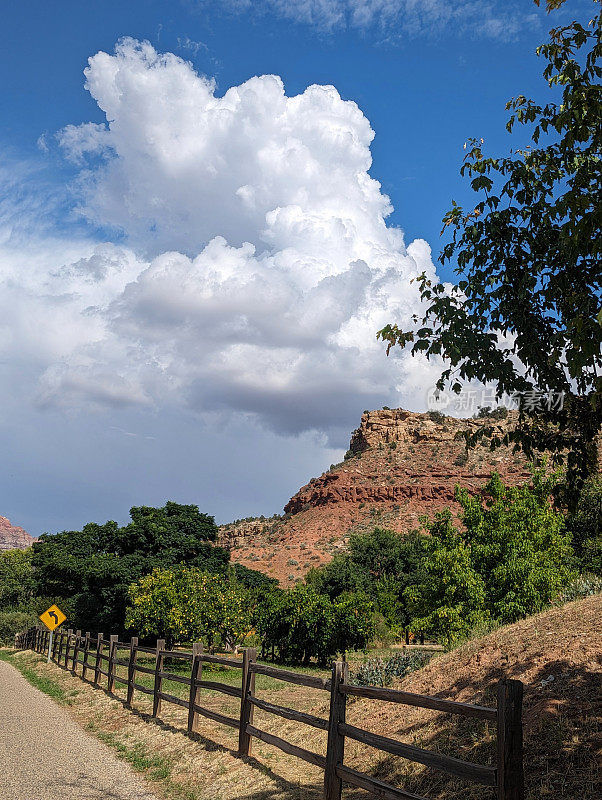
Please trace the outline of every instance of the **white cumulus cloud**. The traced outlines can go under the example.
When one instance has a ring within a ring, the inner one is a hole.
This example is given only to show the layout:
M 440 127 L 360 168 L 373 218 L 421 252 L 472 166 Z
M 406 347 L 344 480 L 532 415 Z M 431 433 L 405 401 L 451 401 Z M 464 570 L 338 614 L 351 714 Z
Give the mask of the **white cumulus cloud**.
M 370 173 L 373 130 L 356 103 L 342 100 L 333 86 L 310 86 L 300 95 L 288 97 L 278 76 L 258 76 L 217 96 L 214 82 L 196 74 L 190 64 L 171 54 L 159 55 L 149 44 L 127 39 L 119 43 L 114 54 L 97 53 L 86 68 L 86 86 L 106 116 L 106 125 L 69 126 L 58 135 L 66 157 L 81 165 L 78 181 L 79 213 L 117 243 L 81 242 L 58 258 L 60 243 L 40 255 L 33 270 L 20 269 L 10 248 L 0 254 L 0 282 L 4 277 L 6 314 L 14 331 L 26 327 L 18 340 L 5 341 L 5 356 L 29 346 L 38 373 L 36 395 L 42 405 L 80 408 L 185 406 L 201 413 L 247 413 L 281 434 L 315 429 L 330 433 L 356 419 L 362 409 L 386 404 L 422 407 L 434 368 L 404 356 L 387 359 L 374 333 L 390 320 L 406 325 L 421 307 L 417 288 L 410 280 L 423 271 L 436 278 L 429 247 L 423 240 L 405 246 L 401 232 L 385 223 L 392 205 Z M 39 324 L 35 330 L 25 322 L 33 309 Z

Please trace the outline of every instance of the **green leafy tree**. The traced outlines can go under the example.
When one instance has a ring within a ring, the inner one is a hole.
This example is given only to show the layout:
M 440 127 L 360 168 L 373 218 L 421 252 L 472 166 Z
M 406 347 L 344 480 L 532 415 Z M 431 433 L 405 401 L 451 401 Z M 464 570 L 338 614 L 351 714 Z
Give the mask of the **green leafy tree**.
M 486 156 L 481 140 L 471 139 L 461 171 L 477 196 L 468 209 L 455 204 L 444 218 L 444 230 L 451 231 L 451 239 L 444 247 L 440 261 L 455 263 L 459 282 L 450 290 L 422 275 L 419 280 L 426 311 L 409 331 L 392 324 L 377 333 L 389 346 L 410 346 L 412 354 L 443 358 L 447 362 L 437 386 L 459 392 L 464 381 L 476 380 L 496 386 L 497 396 L 520 395 L 519 425 L 501 440 L 492 429 L 482 429 L 493 445 L 515 442 L 531 457 L 545 449 L 561 464 L 566 454 L 568 491 L 565 501 L 574 506 L 581 483 L 597 466 L 595 441 L 602 422 L 602 313 L 600 309 L 602 262 L 602 111 L 601 20 L 596 1 L 593 19 L 556 28 L 537 52 L 547 62 L 543 74 L 551 90 L 548 102 L 540 103 L 520 95 L 506 105 L 512 112 L 507 125 L 509 132 L 520 126 L 524 136 L 506 157 Z M 533 398 L 552 397 L 534 407 Z M 548 10 L 561 4 L 550 0 Z
M 270 577 L 261 572 L 249 568 L 239 563 L 234 563 L 232 567 L 234 578 L 243 586 L 258 594 L 269 591 L 278 586 L 278 580 Z
M 497 473 L 488 482 L 480 496 L 470 496 L 466 490 L 458 490 L 457 495 L 463 509 L 462 521 L 466 528 L 465 540 L 469 546 L 474 569 L 484 578 L 486 589 L 486 608 L 492 617 L 504 623 L 508 623 L 537 612 L 548 606 L 573 575 L 573 553 L 570 534 L 565 530 L 564 516 L 554 509 L 549 499 L 558 477 L 554 475 L 546 475 L 542 468 L 534 472 L 532 484 L 510 487 L 504 485 Z
M 33 596 L 34 588 L 32 565 L 32 550 L 16 550 L 0 551 L 0 609 L 4 610 L 8 608 L 17 609 L 29 606 Z
M 384 529 L 376 528 L 371 532 L 351 535 L 347 552 L 335 555 L 334 559 L 324 566 L 310 570 L 306 578 L 307 583 L 321 593 L 326 594 L 333 600 L 347 592 L 362 593 L 373 598 L 375 610 L 383 616 L 389 628 L 398 633 L 409 624 L 409 614 L 404 596 L 404 589 L 412 583 L 424 551 L 424 537 L 415 531 L 406 536 Z
M 571 532 L 580 570 L 602 576 L 602 476 L 598 475 L 590 478 L 585 482 L 575 509 L 568 519 L 567 524 Z
M 449 645 L 469 632 L 479 623 L 486 619 L 486 587 L 482 576 L 478 574 L 473 565 L 470 548 L 453 526 L 450 512 L 446 510 L 437 514 L 433 523 L 428 524 L 430 537 L 425 546 L 426 554 L 419 571 L 417 582 L 406 589 L 405 594 L 412 620 L 411 624 L 413 629 L 424 633 Z
M 491 620 L 508 623 L 537 612 L 549 605 L 573 577 L 573 554 L 570 534 L 564 530 L 564 517 L 551 506 L 550 497 L 556 478 L 539 470 L 533 474 L 533 485 L 506 487 L 495 474 L 478 496 L 472 496 L 458 487 L 456 496 L 461 505 L 464 530 L 460 532 L 454 527 L 449 509 L 439 513 L 428 526 L 430 536 L 425 546 L 427 554 L 421 565 L 416 583 L 405 591 L 413 616 L 412 627 L 450 643 L 467 634 L 480 622 Z
M 348 651 L 366 650 L 375 633 L 374 614 L 374 603 L 368 595 L 362 592 L 347 592 L 333 602 L 333 623 L 332 638 L 322 657 L 322 661 L 326 661 L 329 657 Z
M 89 523 L 80 531 L 65 531 L 54 535 L 44 534 L 33 546 L 32 560 L 36 594 L 69 597 L 74 611 L 73 624 L 82 629 L 123 632 L 129 585 L 157 567 L 182 563 L 210 572 L 225 572 L 229 561 L 229 551 L 213 545 L 217 532 L 213 518 L 200 512 L 197 506 L 168 502 L 163 508 L 135 507 L 130 510 L 131 522 L 122 528 L 112 521 L 103 524 Z
M 231 574 L 217 575 L 203 572 L 197 568 L 174 567 L 154 569 L 152 573 L 143 577 L 129 588 L 129 604 L 126 615 L 126 626 L 140 635 L 165 638 L 170 646 L 175 642 L 205 640 L 210 648 L 215 644 L 231 646 L 242 642 L 251 630 L 251 606 L 249 592 L 232 578 Z
M 313 587 L 299 585 L 288 591 L 278 590 L 267 595 L 258 603 L 255 613 L 255 621 L 257 632 L 261 638 L 264 654 L 273 648 L 278 651 L 279 660 L 286 663 L 308 664 L 313 657 L 321 664 L 326 664 L 329 658 L 348 649 L 364 649 L 373 634 L 372 605 L 367 595 L 346 594 L 333 603 L 327 595 L 318 593 Z

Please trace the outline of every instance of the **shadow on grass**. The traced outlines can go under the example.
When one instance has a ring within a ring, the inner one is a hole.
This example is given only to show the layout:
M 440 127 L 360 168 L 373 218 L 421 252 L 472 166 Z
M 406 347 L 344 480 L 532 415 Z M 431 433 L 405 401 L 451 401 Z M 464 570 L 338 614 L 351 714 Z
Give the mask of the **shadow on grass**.
M 525 685 L 523 708 L 525 791 L 525 800 L 599 800 L 602 794 L 602 673 L 560 658 L 541 664 L 541 659 L 527 658 L 516 665 L 496 665 L 472 678 L 451 679 L 445 690 L 435 693 L 439 698 L 456 699 L 461 692 L 473 696 L 471 701 L 495 707 L 497 683 L 502 678 L 519 678 L 526 673 L 531 673 L 530 683 Z M 466 761 L 495 766 L 495 723 L 445 714 L 432 714 L 411 723 L 398 726 L 393 732 L 426 749 L 458 757 Z M 435 770 L 425 770 L 393 756 L 386 756 L 371 770 L 374 776 L 432 800 L 494 800 L 496 790 L 466 782 Z
M 109 692 L 105 686 L 95 684 L 93 680 L 76 675 L 78 678 L 91 687 L 102 692 L 110 699 L 118 702 L 131 714 L 147 724 L 156 726 L 162 730 L 171 733 L 178 733 L 201 745 L 208 752 L 223 752 L 239 759 L 244 763 L 269 778 L 274 784 L 274 790 L 259 790 L 250 794 L 238 796 L 237 800 L 267 800 L 289 798 L 293 800 L 323 800 L 323 787 L 322 782 L 313 784 L 292 782 L 276 772 L 265 763 L 252 756 L 239 756 L 238 750 L 219 743 L 197 732 L 190 732 L 186 727 L 178 726 L 166 721 L 159 717 L 153 717 L 151 713 L 128 705 L 126 699 L 117 694 Z M 73 676 L 72 670 L 64 665 L 53 662 L 58 667 Z M 355 797 L 355 793 L 346 796 L 350 798 Z

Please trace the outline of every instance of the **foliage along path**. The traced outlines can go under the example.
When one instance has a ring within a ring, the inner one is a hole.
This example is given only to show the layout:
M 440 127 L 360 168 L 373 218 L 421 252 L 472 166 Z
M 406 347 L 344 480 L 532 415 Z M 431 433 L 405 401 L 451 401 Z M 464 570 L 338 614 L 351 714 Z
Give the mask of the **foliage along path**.
M 29 684 L 12 665 L 0 660 L 0 796 L 5 800 L 101 800 L 156 800 L 156 795 L 148 791 L 129 766 L 118 760 L 106 746 L 89 736 L 59 707 L 48 697 Z

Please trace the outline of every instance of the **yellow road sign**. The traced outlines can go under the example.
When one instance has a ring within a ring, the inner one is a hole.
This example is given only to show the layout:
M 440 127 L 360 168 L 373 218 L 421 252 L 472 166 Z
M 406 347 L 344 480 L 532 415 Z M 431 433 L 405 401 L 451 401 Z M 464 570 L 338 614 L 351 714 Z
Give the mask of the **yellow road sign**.
M 53 631 L 66 620 L 66 615 L 55 605 L 53 605 L 45 611 L 39 618 L 46 626 L 49 630 Z

